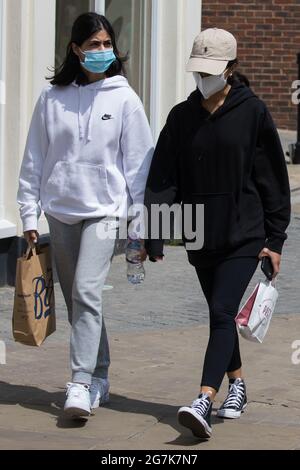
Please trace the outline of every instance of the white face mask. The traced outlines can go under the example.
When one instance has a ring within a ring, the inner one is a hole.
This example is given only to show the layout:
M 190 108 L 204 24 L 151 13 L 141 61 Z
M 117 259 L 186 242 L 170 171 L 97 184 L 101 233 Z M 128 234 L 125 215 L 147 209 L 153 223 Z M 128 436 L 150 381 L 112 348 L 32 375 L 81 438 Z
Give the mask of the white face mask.
M 205 99 L 207 99 L 214 94 L 221 90 L 226 86 L 227 82 L 227 80 L 224 75 L 225 71 L 221 75 L 215 76 L 210 76 L 202 78 L 200 74 L 197 72 L 193 72 L 193 75 L 196 82 L 198 88 L 202 94 Z

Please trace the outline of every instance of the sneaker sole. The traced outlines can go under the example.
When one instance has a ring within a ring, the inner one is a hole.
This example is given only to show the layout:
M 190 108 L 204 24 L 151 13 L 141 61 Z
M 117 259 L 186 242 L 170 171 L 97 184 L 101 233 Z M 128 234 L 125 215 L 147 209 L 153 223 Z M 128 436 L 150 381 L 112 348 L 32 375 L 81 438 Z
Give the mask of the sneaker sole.
M 244 411 L 247 406 L 247 404 L 245 404 L 242 409 L 241 411 L 236 411 L 227 409 L 218 410 L 217 413 L 217 417 L 222 418 L 235 419 L 240 418 L 241 415 Z
M 75 418 L 85 417 L 90 416 L 90 412 L 86 410 L 76 407 L 72 407 L 64 409 L 64 413 L 70 417 Z
M 179 424 L 191 430 L 194 436 L 201 438 L 210 438 L 212 433 L 212 429 L 211 428 L 204 419 L 191 409 L 189 408 L 184 408 L 179 410 L 177 415 Z

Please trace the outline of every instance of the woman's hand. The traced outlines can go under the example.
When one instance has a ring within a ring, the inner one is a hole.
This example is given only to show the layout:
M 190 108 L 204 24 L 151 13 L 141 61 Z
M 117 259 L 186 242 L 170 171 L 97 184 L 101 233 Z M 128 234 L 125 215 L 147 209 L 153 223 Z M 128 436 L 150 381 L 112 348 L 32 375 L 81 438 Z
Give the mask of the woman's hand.
M 141 244 L 140 257 L 142 262 L 145 262 L 148 256 L 147 252 L 144 246 L 144 240 L 141 240 Z M 151 261 L 153 260 L 158 261 L 162 261 L 163 259 L 163 257 L 159 256 L 154 256 L 156 257 L 151 257 Z
M 260 260 L 265 256 L 267 256 L 272 259 L 271 260 L 274 272 L 272 278 L 274 279 L 278 274 L 280 270 L 281 255 L 268 249 L 269 248 L 264 248 L 259 254 L 259 256 L 258 256 Z
M 153 262 L 163 261 L 163 257 L 161 256 L 154 256 L 156 257 L 151 257 L 151 260 L 155 261 Z
M 32 245 L 37 243 L 38 241 L 39 233 L 35 230 L 24 231 L 24 237 L 29 245 L 32 246 Z
M 145 247 L 144 249 L 144 245 L 142 245 L 140 252 L 140 257 L 142 262 L 145 262 L 147 258 L 147 253 Z

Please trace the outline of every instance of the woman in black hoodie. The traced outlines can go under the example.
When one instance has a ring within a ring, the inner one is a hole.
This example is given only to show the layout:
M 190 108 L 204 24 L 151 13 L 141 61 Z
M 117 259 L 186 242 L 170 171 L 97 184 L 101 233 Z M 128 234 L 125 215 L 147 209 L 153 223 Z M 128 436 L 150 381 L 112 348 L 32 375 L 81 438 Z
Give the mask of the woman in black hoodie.
M 173 108 L 160 135 L 153 159 L 147 183 L 145 203 L 150 216 L 152 204 L 182 204 L 184 219 L 186 203 L 195 209 L 198 204 L 204 205 L 204 242 L 202 248 L 194 250 L 190 242 L 186 247 L 190 263 L 195 266 L 198 277 L 209 307 L 210 317 L 210 337 L 205 357 L 200 394 L 190 407 L 181 407 L 178 412 L 179 423 L 191 429 L 197 437 L 211 437 L 210 415 L 213 401 L 226 372 L 229 379 L 229 393 L 217 413 L 219 417 L 238 418 L 247 406 L 246 389 L 242 374 L 239 344 L 235 321 L 240 302 L 261 258 L 266 256 L 271 259 L 274 277 L 278 274 L 282 248 L 290 218 L 290 189 L 284 156 L 277 131 L 266 106 L 234 72 L 237 61 L 237 47 L 235 38 L 228 32 L 217 28 L 212 28 L 202 32 L 195 40 L 187 71 L 194 72 L 197 88 L 186 101 Z M 150 234 L 144 245 L 151 261 L 157 261 L 163 258 L 163 235 L 156 239 L 151 236 L 151 217 L 149 217 L 148 229 Z M 184 243 L 188 241 L 183 234 Z

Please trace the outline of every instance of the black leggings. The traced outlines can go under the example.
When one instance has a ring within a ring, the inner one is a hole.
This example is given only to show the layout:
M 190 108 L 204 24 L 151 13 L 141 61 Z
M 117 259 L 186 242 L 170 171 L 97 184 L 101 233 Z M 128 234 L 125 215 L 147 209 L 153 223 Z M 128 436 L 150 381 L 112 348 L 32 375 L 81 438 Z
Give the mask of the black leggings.
M 227 259 L 216 263 L 213 267 L 205 268 L 196 267 L 196 271 L 204 294 L 208 303 L 210 315 L 210 336 L 205 357 L 201 385 L 212 387 L 218 391 L 226 372 L 230 372 L 239 369 L 242 365 L 241 361 L 238 336 L 235 321 L 235 317 L 238 312 L 239 306 L 244 293 L 257 267 L 259 261 L 257 257 L 242 257 Z

